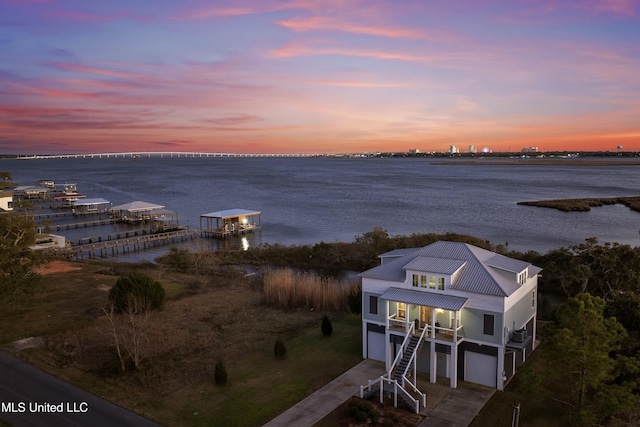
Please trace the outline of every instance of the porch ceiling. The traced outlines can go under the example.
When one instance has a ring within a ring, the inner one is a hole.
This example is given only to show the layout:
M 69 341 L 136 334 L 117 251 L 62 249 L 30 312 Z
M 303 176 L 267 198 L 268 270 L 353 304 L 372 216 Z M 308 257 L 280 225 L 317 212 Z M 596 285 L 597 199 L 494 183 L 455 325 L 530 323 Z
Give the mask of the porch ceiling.
M 460 310 L 467 302 L 468 298 L 447 295 L 431 292 L 405 289 L 390 287 L 385 293 L 380 296 L 381 299 L 396 301 L 411 304 L 456 311 Z

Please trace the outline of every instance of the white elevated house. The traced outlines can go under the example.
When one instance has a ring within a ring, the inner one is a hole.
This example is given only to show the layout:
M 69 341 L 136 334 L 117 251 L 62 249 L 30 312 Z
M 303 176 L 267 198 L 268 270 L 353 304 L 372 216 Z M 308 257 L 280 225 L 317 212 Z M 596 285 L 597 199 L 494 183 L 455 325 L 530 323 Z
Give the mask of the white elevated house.
M 362 281 L 363 358 L 385 361 L 387 373 L 383 377 L 369 383 L 365 390 L 371 393 L 375 382 L 386 389 L 398 386 L 404 394 L 407 389 L 416 399 L 416 409 L 424 395 L 415 387 L 417 371 L 428 373 L 433 384 L 438 376 L 449 378 L 451 388 L 456 388 L 460 380 L 481 384 L 501 390 L 534 349 L 536 337 L 537 283 L 541 269 L 527 262 L 514 259 L 468 244 L 456 242 L 440 241 L 422 248 L 396 250 L 380 255 L 381 264 L 360 274 Z
M 13 191 L 9 190 L 0 190 L 0 212 L 6 212 L 13 211 Z

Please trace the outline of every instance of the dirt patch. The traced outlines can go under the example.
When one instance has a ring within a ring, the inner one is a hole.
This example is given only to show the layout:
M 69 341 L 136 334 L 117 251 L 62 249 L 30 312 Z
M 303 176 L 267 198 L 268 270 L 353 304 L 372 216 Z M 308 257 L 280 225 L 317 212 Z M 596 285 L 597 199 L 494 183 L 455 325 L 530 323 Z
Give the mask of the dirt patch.
M 50 274 L 63 273 L 79 270 L 82 268 L 70 262 L 66 261 L 57 260 L 53 260 L 48 263 L 37 268 L 36 272 L 41 275 L 46 275 Z

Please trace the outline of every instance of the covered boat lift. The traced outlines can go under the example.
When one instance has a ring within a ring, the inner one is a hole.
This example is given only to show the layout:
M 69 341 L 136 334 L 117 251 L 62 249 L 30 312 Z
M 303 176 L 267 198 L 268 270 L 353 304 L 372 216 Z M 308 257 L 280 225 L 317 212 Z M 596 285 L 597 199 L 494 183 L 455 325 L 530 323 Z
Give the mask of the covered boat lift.
M 179 228 L 179 225 L 175 217 L 174 212 L 164 209 L 165 206 L 142 201 L 132 202 L 112 207 L 109 211 L 115 221 L 120 222 L 133 223 L 146 221 L 151 222 L 153 232 L 156 232 Z
M 104 213 L 108 211 L 112 203 L 102 198 L 90 198 L 88 199 L 78 200 L 73 202 L 72 205 L 73 213 L 76 215 L 84 215 Z
M 236 208 L 204 214 L 200 216 L 200 227 L 202 236 L 223 237 L 251 232 L 261 228 L 261 212 Z

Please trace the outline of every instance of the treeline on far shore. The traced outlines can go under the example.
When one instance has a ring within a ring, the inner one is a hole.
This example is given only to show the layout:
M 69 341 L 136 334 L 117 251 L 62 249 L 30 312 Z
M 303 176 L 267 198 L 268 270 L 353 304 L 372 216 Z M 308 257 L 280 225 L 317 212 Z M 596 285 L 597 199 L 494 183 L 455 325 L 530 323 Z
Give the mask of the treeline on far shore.
M 379 255 L 397 249 L 423 247 L 440 240 L 463 242 L 531 263 L 544 269 L 539 282 L 539 290 L 541 294 L 561 296 L 567 298 L 583 293 L 590 293 L 610 301 L 624 294 L 626 298 L 635 297 L 636 292 L 640 303 L 640 248 L 616 243 L 599 243 L 596 238 L 587 239 L 584 243 L 569 247 L 561 247 L 542 254 L 534 251 L 522 252 L 509 250 L 508 244 L 493 244 L 489 241 L 468 235 L 452 233 L 422 233 L 392 236 L 382 228 L 377 228 L 356 237 L 353 242 L 322 242 L 311 245 L 293 245 L 267 244 L 247 249 L 191 252 L 185 249 L 172 248 L 167 255 L 159 258 L 158 262 L 185 272 L 203 273 L 207 270 L 224 266 L 245 265 L 271 267 L 288 267 L 331 274 L 347 271 L 360 272 L 380 264 Z M 640 326 L 640 307 L 637 326 Z

